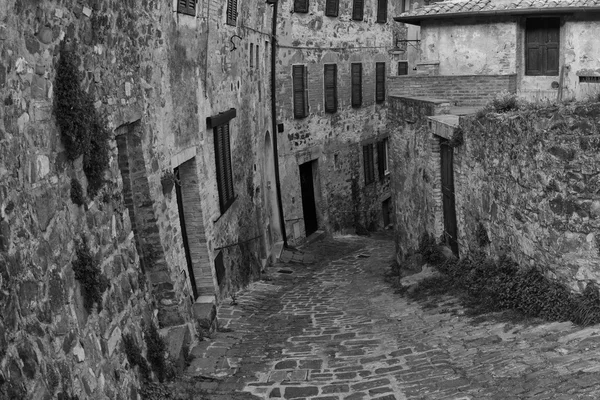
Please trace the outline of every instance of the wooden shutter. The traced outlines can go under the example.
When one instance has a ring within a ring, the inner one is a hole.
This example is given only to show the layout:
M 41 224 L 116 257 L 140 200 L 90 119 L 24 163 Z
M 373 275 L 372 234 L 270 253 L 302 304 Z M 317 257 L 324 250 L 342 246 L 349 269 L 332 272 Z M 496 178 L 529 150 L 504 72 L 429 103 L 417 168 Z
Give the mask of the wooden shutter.
M 380 103 L 385 101 L 385 72 L 386 70 L 385 66 L 385 62 L 377 62 L 376 65 L 376 103 Z
M 220 213 L 224 213 L 231 204 L 234 198 L 232 173 L 231 164 L 230 139 L 229 125 L 228 123 L 221 125 L 214 128 L 215 157 L 217 173 L 217 184 L 219 196 Z
M 559 42 L 560 18 L 532 18 L 527 20 L 526 25 L 526 75 L 558 75 L 559 65 Z
M 408 62 L 404 61 L 400 61 L 399 63 L 398 61 L 398 75 L 408 75 Z
M 364 0 L 353 0 L 353 8 L 352 19 L 355 20 L 361 21 L 363 20 L 364 8 Z
M 324 64 L 324 71 L 325 111 L 329 113 L 335 113 L 337 110 L 337 64 Z
M 237 0 L 227 0 L 227 19 L 226 23 L 230 25 L 236 25 L 237 17 Z
M 196 0 L 178 0 L 177 7 L 177 12 L 181 13 L 195 16 L 195 10 Z
M 358 63 L 351 63 L 351 87 L 352 107 L 360 107 L 362 103 L 362 64 Z
M 308 114 L 308 108 L 307 87 L 306 83 L 307 79 L 307 73 L 305 65 L 293 65 L 292 76 L 293 74 L 293 96 L 294 118 L 305 118 Z
M 388 6 L 387 0 L 378 0 L 377 17 L 377 18 L 376 22 L 380 23 L 384 23 L 387 22 L 387 4 Z
M 374 176 L 373 153 L 373 144 L 363 145 L 363 157 L 364 167 L 365 185 L 371 184 L 374 180 Z
M 294 0 L 294 12 L 303 13 L 307 13 L 308 11 L 309 4 L 309 0 Z
M 378 171 L 379 179 L 381 180 L 384 178 L 385 174 L 385 164 L 386 154 L 385 144 L 384 140 L 377 142 L 377 157 Z
M 335 17 L 339 16 L 338 15 L 339 5 L 339 0 L 326 0 L 326 4 L 325 13 L 326 16 Z

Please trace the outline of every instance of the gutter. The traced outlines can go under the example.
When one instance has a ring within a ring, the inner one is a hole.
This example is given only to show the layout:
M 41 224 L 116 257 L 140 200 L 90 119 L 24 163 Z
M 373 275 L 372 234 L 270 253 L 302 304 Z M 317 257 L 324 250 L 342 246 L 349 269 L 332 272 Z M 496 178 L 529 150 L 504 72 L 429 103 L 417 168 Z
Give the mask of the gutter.
M 277 40 L 276 36 L 277 30 L 277 22 L 278 0 L 274 0 L 273 3 L 272 31 L 271 40 L 271 106 L 272 128 L 272 141 L 274 160 L 275 185 L 281 233 L 283 237 L 283 247 L 286 248 L 288 247 L 283 208 L 281 193 L 280 176 L 278 156 L 278 150 L 277 137 L 278 133 L 277 124 L 276 93 L 276 68 L 277 46 Z
M 563 15 L 568 14 L 590 12 L 600 12 L 600 6 L 596 6 L 592 7 L 562 7 L 540 8 L 515 9 L 493 10 L 461 12 L 433 14 L 400 17 L 394 17 L 394 21 L 416 25 L 420 25 L 421 21 L 426 20 L 453 19 L 459 18 L 474 17 L 512 16 L 523 15 L 538 15 L 559 14 Z

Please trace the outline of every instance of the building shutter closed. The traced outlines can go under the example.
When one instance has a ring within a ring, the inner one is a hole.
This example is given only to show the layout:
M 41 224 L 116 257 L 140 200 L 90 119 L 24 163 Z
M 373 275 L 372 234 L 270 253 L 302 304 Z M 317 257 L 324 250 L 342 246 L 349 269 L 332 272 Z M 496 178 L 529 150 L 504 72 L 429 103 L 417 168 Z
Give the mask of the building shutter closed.
M 303 65 L 294 65 L 292 70 L 293 80 L 293 96 L 294 118 L 305 118 L 308 114 L 308 97 L 306 81 L 307 81 L 307 76 L 306 67 Z
M 191 15 L 195 15 L 195 8 L 196 0 L 178 0 L 178 4 L 177 11 L 180 13 Z
M 386 70 L 384 62 L 377 62 L 376 65 L 376 103 L 380 103 L 385 101 L 385 72 Z
M 383 179 L 385 175 L 386 165 L 385 160 L 387 156 L 386 153 L 385 143 L 382 139 L 382 141 L 377 142 L 377 157 L 378 171 L 379 179 L 382 180 Z
M 237 14 L 237 0 L 228 0 L 227 3 L 227 24 L 236 26 Z
M 325 15 L 328 16 L 332 17 L 336 17 L 338 16 L 339 4 L 339 0 L 326 0 L 326 4 Z
M 324 64 L 324 78 L 325 100 L 325 111 L 329 113 L 335 113 L 337 110 L 337 64 Z
M 340 4 L 339 0 L 328 0 L 325 4 L 325 15 L 329 17 L 337 17 Z
M 294 0 L 294 12 L 302 13 L 306 13 L 308 12 L 309 0 Z
M 399 63 L 398 61 L 398 75 L 408 75 L 408 62 L 404 61 L 400 61 Z
M 560 18 L 529 18 L 526 23 L 526 75 L 542 75 L 553 76 L 558 75 L 559 69 L 559 42 Z
M 387 22 L 387 0 L 378 0 L 377 17 L 377 18 L 376 22 L 380 23 L 384 23 Z
M 225 123 L 214 128 L 215 155 L 217 172 L 217 183 L 219 195 L 219 203 L 221 213 L 224 213 L 234 200 L 233 181 L 231 163 L 230 140 L 229 123 Z
M 353 0 L 353 8 L 352 19 L 355 20 L 361 21 L 363 20 L 364 8 L 364 0 Z
M 371 184 L 374 180 L 374 176 L 373 153 L 373 144 L 363 145 L 363 155 L 364 169 L 365 185 Z
M 362 64 L 358 63 L 351 63 L 351 87 L 352 107 L 360 107 L 362 103 Z

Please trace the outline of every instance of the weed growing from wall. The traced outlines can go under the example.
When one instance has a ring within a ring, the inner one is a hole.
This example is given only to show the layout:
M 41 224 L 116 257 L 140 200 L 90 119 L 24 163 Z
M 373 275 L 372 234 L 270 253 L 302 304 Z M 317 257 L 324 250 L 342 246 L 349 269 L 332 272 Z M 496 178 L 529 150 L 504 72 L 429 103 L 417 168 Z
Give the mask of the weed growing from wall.
M 123 344 L 123 349 L 127 357 L 128 361 L 130 365 L 139 367 L 139 371 L 141 375 L 144 380 L 150 380 L 150 370 L 148 364 L 146 360 L 142 355 L 141 349 L 137 344 L 132 334 L 122 334 Z
M 108 279 L 102 274 L 97 262 L 91 254 L 86 240 L 84 238 L 76 243 L 76 258 L 72 263 L 72 267 L 75 274 L 75 278 L 80 282 L 81 288 L 81 292 L 84 302 L 84 306 L 88 313 L 91 313 L 94 303 L 98 304 L 98 312 L 102 311 L 102 295 L 109 285 Z
M 479 222 L 477 227 L 476 234 L 476 239 L 479 246 L 483 248 L 491 243 L 488 235 L 487 231 L 484 226 L 481 222 Z
M 159 381 L 162 382 L 167 378 L 168 378 L 172 375 L 172 371 L 168 368 L 165 357 L 166 355 L 166 343 L 160 335 L 154 323 L 149 323 L 144 332 L 144 338 L 147 348 L 147 357 L 149 362 Z
M 72 202 L 77 205 L 80 206 L 84 204 L 84 196 L 82 187 L 80 183 L 76 178 L 72 178 L 71 180 L 71 184 L 70 197 Z
M 109 148 L 108 143 L 109 133 L 106 127 L 106 122 L 95 109 L 92 97 L 80 87 L 81 76 L 78 69 L 79 61 L 71 43 L 63 41 L 60 48 L 60 57 L 57 65 L 55 83 L 54 108 L 57 124 L 61 133 L 61 138 L 66 150 L 67 158 L 74 160 L 83 154 L 83 169 L 88 179 L 88 194 L 94 197 L 103 184 L 103 173 L 109 163 Z
M 464 142 L 464 134 L 463 129 L 459 126 L 460 127 L 456 127 L 453 131 L 453 134 L 451 138 L 448 143 L 449 146 L 453 148 L 456 147 L 461 146 Z
M 418 252 L 423 256 L 423 260 L 428 263 L 432 265 L 437 265 L 444 262 L 446 258 L 443 254 L 439 246 L 436 242 L 434 235 L 426 232 L 420 237 Z

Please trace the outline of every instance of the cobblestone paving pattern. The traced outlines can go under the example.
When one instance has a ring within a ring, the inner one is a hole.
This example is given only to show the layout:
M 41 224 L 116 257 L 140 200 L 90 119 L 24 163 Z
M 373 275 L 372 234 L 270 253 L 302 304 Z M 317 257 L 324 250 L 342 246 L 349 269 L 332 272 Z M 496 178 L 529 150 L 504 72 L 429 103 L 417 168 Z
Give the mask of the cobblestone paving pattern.
M 197 399 L 308 399 L 312 400 L 369 399 L 391 400 L 412 399 L 600 399 L 600 327 L 579 328 L 569 323 L 555 323 L 533 326 L 486 321 L 475 323 L 450 297 L 446 304 L 428 310 L 418 303 L 411 303 L 399 295 L 383 280 L 393 260 L 393 241 L 381 238 L 343 237 L 312 244 L 305 250 L 319 260 L 313 265 L 293 263 L 271 267 L 273 280 L 254 283 L 237 297 L 237 305 L 224 304 L 219 309 L 220 326 L 232 332 L 221 332 L 194 350 L 196 357 L 189 370 L 192 375 L 199 375 L 196 381 Z

